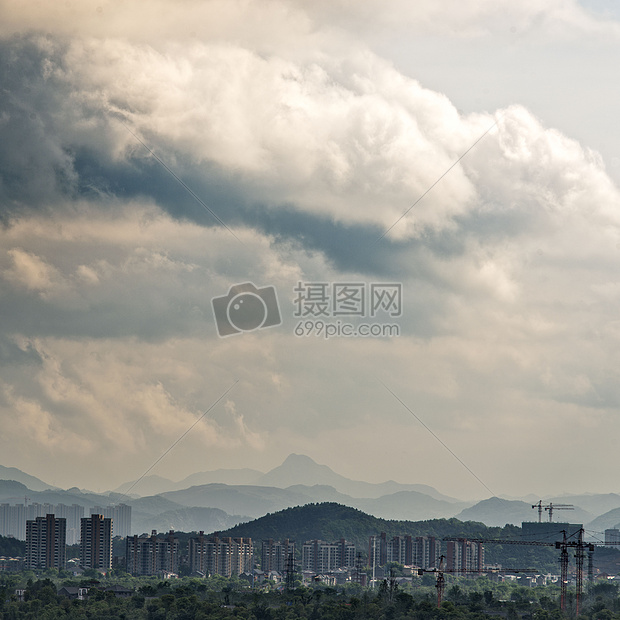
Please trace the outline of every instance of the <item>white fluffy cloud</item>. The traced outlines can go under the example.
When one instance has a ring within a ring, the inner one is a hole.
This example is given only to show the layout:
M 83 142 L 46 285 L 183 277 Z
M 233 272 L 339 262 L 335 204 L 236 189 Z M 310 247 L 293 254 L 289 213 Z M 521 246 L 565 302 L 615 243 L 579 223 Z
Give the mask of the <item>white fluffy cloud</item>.
M 368 52 L 342 59 L 300 64 L 273 57 L 266 58 L 239 46 L 193 43 L 188 46 L 172 45 L 165 52 L 116 40 L 78 40 L 66 52 L 61 49 L 46 70 L 46 78 L 71 95 L 55 113 L 57 131 L 66 131 L 64 148 L 87 147 L 96 149 L 108 160 L 147 154 L 123 123 L 140 136 L 173 167 L 188 166 L 197 175 L 203 165 L 215 166 L 234 183 L 243 183 L 253 200 L 281 209 L 293 204 L 298 210 L 346 224 L 373 224 L 379 232 L 387 229 L 496 122 L 496 126 L 389 232 L 392 238 L 405 239 L 454 227 L 454 219 L 475 216 L 483 202 L 495 209 L 518 204 L 520 210 L 546 209 L 562 215 L 579 210 L 586 201 L 595 201 L 591 214 L 616 224 L 617 189 L 605 174 L 602 160 L 573 141 L 543 126 L 526 110 L 516 105 L 493 114 L 461 116 L 444 96 L 425 89 Z
M 268 469 L 292 451 L 305 452 L 354 477 L 392 478 L 412 461 L 443 465 L 415 470 L 416 479 L 455 493 L 480 489 L 382 386 L 385 382 L 498 492 L 529 492 L 527 477 L 549 461 L 565 464 L 580 491 L 589 480 L 577 463 L 565 463 L 565 447 L 600 439 L 601 430 L 617 429 L 618 300 L 619 194 L 598 154 L 541 122 L 522 105 L 510 105 L 490 113 L 463 114 L 444 96 L 405 76 L 359 41 L 374 14 L 387 27 L 400 13 L 404 29 L 436 28 L 436 35 L 459 26 L 458 38 L 514 26 L 569 37 L 579 30 L 615 37 L 615 25 L 597 21 L 572 2 L 502 4 L 486 2 L 406 4 L 347 3 L 217 2 L 175 4 L 156 0 L 145 14 L 135 3 L 85 2 L 72 8 L 72 23 L 63 9 L 5 2 L 1 32 L 44 30 L 48 33 L 2 40 L 9 87 L 2 93 L 0 162 L 7 166 L 0 189 L 9 198 L 0 233 L 0 296 L 4 313 L 0 336 L 2 452 L 14 464 L 46 478 L 44 464 L 54 460 L 53 484 L 113 487 L 140 474 L 232 384 L 231 393 L 166 458 L 166 474 L 178 479 L 196 470 L 239 465 Z M 296 338 L 293 334 L 292 290 L 298 281 L 401 281 L 406 294 L 401 337 L 393 340 Z M 284 316 L 283 327 L 218 340 L 209 300 L 245 280 L 278 288 Z M 227 222 L 234 234 L 187 209 L 186 193 L 130 133 L 135 132 Z M 382 240 L 375 242 L 485 131 L 490 130 Z M 92 454 L 112 455 L 114 464 L 103 473 L 74 464 Z M 368 259 L 363 265 L 341 260 L 355 251 Z M 552 490 L 561 478 L 553 471 L 541 490 Z M 525 473 L 523 482 L 505 480 L 514 467 Z M 600 450 L 601 471 L 614 459 Z M 509 436 L 518 449 L 506 451 Z

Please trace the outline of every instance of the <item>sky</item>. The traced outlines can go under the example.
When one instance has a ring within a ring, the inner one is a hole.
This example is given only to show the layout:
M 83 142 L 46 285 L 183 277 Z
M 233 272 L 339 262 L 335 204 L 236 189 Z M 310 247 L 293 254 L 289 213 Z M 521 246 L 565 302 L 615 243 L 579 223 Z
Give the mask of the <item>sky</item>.
M 615 70 L 620 49 L 620 12 L 612 1 L 402 0 L 151 0 L 68 0 L 62 3 L 0 0 L 0 460 L 55 485 L 105 491 L 148 472 L 176 480 L 198 471 L 246 467 L 267 472 L 292 453 L 305 454 L 352 479 L 428 484 L 455 498 L 620 492 L 617 473 L 620 391 L 620 189 L 620 87 Z M 378 335 L 359 335 L 364 325 Z

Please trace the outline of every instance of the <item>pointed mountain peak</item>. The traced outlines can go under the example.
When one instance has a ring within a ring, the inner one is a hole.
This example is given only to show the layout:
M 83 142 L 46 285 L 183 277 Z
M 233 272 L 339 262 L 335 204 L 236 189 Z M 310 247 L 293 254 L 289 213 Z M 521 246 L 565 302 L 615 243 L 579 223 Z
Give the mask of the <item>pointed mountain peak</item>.
M 315 466 L 320 465 L 310 457 L 303 455 L 291 453 L 283 462 L 280 467 L 289 466 L 295 466 L 300 465 L 305 466 L 310 464 Z
M 310 485 L 319 484 L 328 484 L 333 486 L 333 483 L 345 479 L 332 471 L 328 466 L 319 464 L 309 457 L 304 455 L 293 454 L 288 456 L 281 465 L 274 468 L 259 478 L 259 484 L 284 488 L 296 484 L 306 484 Z

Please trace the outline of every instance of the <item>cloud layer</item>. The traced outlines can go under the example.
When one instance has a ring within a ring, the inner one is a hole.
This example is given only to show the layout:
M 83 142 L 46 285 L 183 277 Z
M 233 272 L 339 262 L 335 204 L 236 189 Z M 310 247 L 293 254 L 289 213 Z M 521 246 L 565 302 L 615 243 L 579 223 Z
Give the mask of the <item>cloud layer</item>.
M 45 464 L 54 461 L 51 483 L 109 487 L 138 476 L 231 385 L 231 392 L 166 459 L 170 477 L 181 478 L 194 471 L 235 466 L 272 467 L 291 451 L 304 452 L 349 475 L 371 479 L 394 478 L 433 484 L 446 492 L 485 493 L 380 384 L 385 383 L 499 493 L 529 492 L 528 483 L 505 479 L 515 468 L 533 476 L 553 462 L 540 483 L 540 492 L 556 490 L 567 468 L 577 491 L 592 483 L 578 460 L 566 462 L 566 448 L 590 452 L 596 442 L 601 471 L 614 460 L 604 449 L 617 426 L 618 281 L 620 195 L 599 154 L 544 123 L 518 103 L 490 112 L 463 114 L 444 96 L 402 73 L 363 43 L 371 14 L 387 27 L 402 8 L 395 0 L 379 12 L 374 2 L 349 3 L 191 3 L 190 17 L 175 4 L 157 1 L 139 22 L 135 3 L 83 3 L 72 9 L 79 35 L 62 14 L 6 1 L 0 47 L 0 201 L 0 297 L 4 314 L 0 335 L 2 450 L 7 462 L 44 477 Z M 294 337 L 293 290 L 297 282 L 403 282 L 406 307 L 398 339 L 323 339 Z M 595 19 L 574 3 L 556 2 L 539 12 L 533 2 L 497 9 L 497 3 L 469 2 L 438 24 L 439 4 L 422 3 L 404 12 L 402 27 L 414 31 L 433 22 L 439 34 L 460 25 L 458 38 L 509 25 L 568 38 L 578 32 L 614 38 L 617 24 Z M 217 338 L 210 299 L 245 281 L 277 287 L 284 321 L 281 327 L 223 339 Z M 105 472 L 74 464 L 105 453 L 114 461 Z M 612 490 L 613 480 L 602 477 L 599 490 Z M 441 463 L 441 467 L 408 467 L 416 463 Z

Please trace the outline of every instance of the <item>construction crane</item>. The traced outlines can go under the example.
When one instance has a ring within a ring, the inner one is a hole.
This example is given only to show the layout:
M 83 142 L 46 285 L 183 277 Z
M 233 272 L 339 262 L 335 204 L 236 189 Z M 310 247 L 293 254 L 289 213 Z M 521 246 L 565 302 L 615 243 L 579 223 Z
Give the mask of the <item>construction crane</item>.
M 591 543 L 584 542 L 583 538 L 585 530 L 581 527 L 577 534 L 577 540 L 567 540 L 566 534 L 563 530 L 563 540 L 556 542 L 556 549 L 560 549 L 561 553 L 560 563 L 561 565 L 561 609 L 564 610 L 566 599 L 566 586 L 568 579 L 568 547 L 575 548 L 576 582 L 576 617 L 579 617 L 581 599 L 583 592 L 583 567 L 586 548 L 588 552 L 588 577 L 589 581 L 593 581 L 593 556 L 595 545 Z
M 557 504 L 549 503 L 548 506 L 545 506 L 545 510 L 548 510 L 549 514 L 549 522 L 553 522 L 552 521 L 553 510 L 574 510 L 574 506 L 569 504 Z
M 445 586 L 445 579 L 444 574 L 448 573 L 464 575 L 469 574 L 478 574 L 494 572 L 528 573 L 537 573 L 535 569 L 508 569 L 501 568 L 473 569 L 464 571 L 460 569 L 444 569 L 444 560 L 445 556 L 441 555 L 440 558 L 439 567 L 435 567 L 427 569 L 418 569 L 418 575 L 421 576 L 425 573 L 436 573 L 437 607 L 440 608 L 442 603 Z
M 543 504 L 541 499 L 537 504 L 531 505 L 532 509 L 538 509 L 538 522 L 541 523 L 542 521 L 542 515 L 543 509 L 549 512 L 549 522 L 552 522 L 553 511 L 558 510 L 574 510 L 574 505 L 566 504 L 555 504 L 551 503 L 547 504 Z
M 565 610 L 568 578 L 569 547 L 575 549 L 576 569 L 576 611 L 578 616 L 583 589 L 583 565 L 586 548 L 588 552 L 588 580 L 593 581 L 593 554 L 595 545 L 583 541 L 584 529 L 580 528 L 577 533 L 577 540 L 568 539 L 566 530 L 562 530 L 562 540 L 554 542 L 526 541 L 520 541 L 496 539 L 467 539 L 452 537 L 445 537 L 443 541 L 461 541 L 466 540 L 477 543 L 489 544 L 539 546 L 553 547 L 560 551 L 560 606 L 563 612 Z
M 288 592 L 294 588 L 295 576 L 295 565 L 294 556 L 292 552 L 290 552 L 287 559 L 287 563 L 285 573 L 286 573 L 285 582 L 285 587 Z

